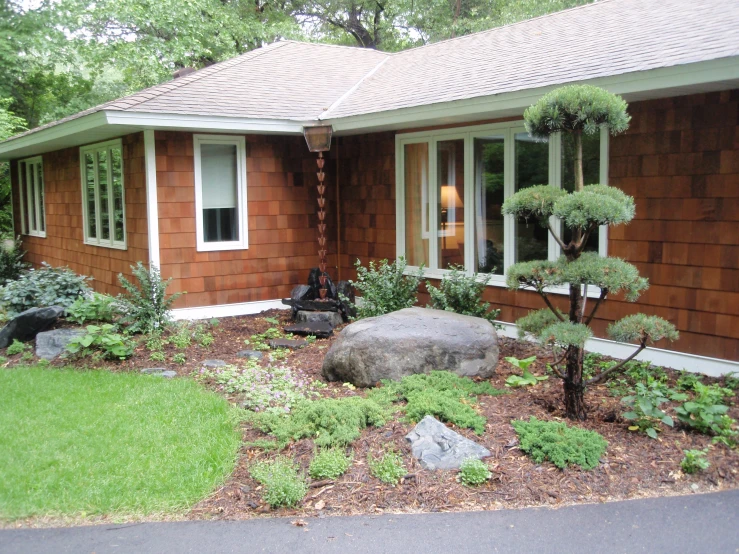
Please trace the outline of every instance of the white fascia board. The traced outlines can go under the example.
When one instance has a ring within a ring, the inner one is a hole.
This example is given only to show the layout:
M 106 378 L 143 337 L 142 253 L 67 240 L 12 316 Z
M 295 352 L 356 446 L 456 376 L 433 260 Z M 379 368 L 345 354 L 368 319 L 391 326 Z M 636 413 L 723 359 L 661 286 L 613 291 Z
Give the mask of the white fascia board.
M 278 299 L 273 300 L 256 301 L 240 303 L 195 307 L 181 308 L 172 310 L 171 314 L 174 320 L 195 320 L 257 314 L 267 310 L 276 309 L 290 309 L 290 307 L 284 304 Z
M 534 103 L 544 94 L 571 81 L 563 81 L 549 86 L 462 100 L 326 120 L 332 124 L 337 135 L 366 131 L 393 130 L 439 124 L 463 122 L 498 117 L 521 115 L 522 110 Z M 591 84 L 625 96 L 643 94 L 653 91 L 666 91 L 715 83 L 726 83 L 725 88 L 730 88 L 739 84 L 739 56 L 721 59 L 585 80 L 575 81 L 581 84 Z
M 646 361 L 659 366 L 717 377 L 733 372 L 739 372 L 739 362 L 723 359 L 697 355 L 666 349 L 647 347 L 635 359 L 641 361 Z M 637 345 L 616 342 L 606 339 L 593 337 L 584 344 L 587 351 L 620 359 L 626 358 L 637 349 Z M 502 328 L 498 333 L 511 338 L 518 338 L 517 326 L 512 323 L 496 321 Z
M 105 112 L 107 123 L 113 125 L 138 126 L 144 128 L 168 130 L 217 131 L 232 131 L 248 133 L 269 134 L 281 134 L 302 135 L 304 123 L 300 121 L 272 119 L 260 119 L 232 117 L 156 113 L 149 113 L 111 110 Z

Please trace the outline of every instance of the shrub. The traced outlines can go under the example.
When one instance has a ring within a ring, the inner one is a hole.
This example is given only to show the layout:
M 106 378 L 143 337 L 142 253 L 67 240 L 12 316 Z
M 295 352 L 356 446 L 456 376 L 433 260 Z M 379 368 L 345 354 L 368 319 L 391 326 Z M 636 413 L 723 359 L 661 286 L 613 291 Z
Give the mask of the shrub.
M 381 260 L 376 266 L 374 262 L 369 262 L 368 268 L 364 268 L 359 260 L 356 261 L 357 275 L 357 281 L 351 281 L 351 283 L 361 295 L 363 301 L 357 305 L 357 319 L 377 316 L 413 306 L 416 302 L 420 280 L 424 269 L 420 267 L 416 274 L 410 275 L 403 275 L 406 268 L 406 261 L 402 256 L 390 264 L 387 259 Z
M 108 295 L 93 292 L 92 294 L 78 297 L 66 310 L 66 318 L 71 321 L 78 324 L 83 324 L 89 321 L 106 322 L 112 322 L 114 318 L 115 312 L 114 306 L 115 302 L 114 298 Z
M 22 273 L 18 279 L 7 283 L 0 293 L 0 301 L 5 306 L 9 316 L 13 317 L 26 310 L 31 308 L 53 306 L 69 307 L 81 296 L 89 292 L 88 277 L 78 275 L 67 267 L 55 268 L 43 261 L 40 269 L 31 269 Z
M 607 442 L 600 434 L 580 428 L 568 426 L 560 422 L 552 422 L 540 421 L 532 416 L 529 421 L 519 420 L 511 422 L 519 437 L 519 449 L 528 454 L 537 464 L 549 459 L 558 468 L 563 469 L 570 465 L 578 465 L 586 470 L 596 467 L 607 446 Z
M 708 449 L 700 450 L 692 449 L 690 450 L 684 450 L 684 457 L 681 462 L 681 467 L 684 472 L 688 474 L 696 473 L 704 470 L 711 466 L 706 457 Z
M 87 333 L 82 336 L 73 338 L 68 344 L 66 348 L 68 352 L 74 355 L 85 356 L 89 356 L 98 352 L 102 353 L 103 357 L 109 359 L 113 359 L 117 358 L 122 360 L 130 357 L 134 352 L 129 340 L 125 338 L 120 334 L 116 332 L 116 327 L 111 324 L 104 324 L 100 326 L 91 325 L 87 326 Z
M 368 455 L 368 464 L 371 474 L 383 482 L 391 484 L 397 484 L 401 478 L 408 473 L 403 463 L 402 457 L 398 454 L 394 452 L 388 452 L 378 459 Z
M 281 506 L 294 506 L 304 498 L 308 490 L 305 480 L 299 473 L 293 461 L 285 457 L 278 457 L 274 460 L 258 462 L 251 467 L 250 475 L 264 487 L 262 498 L 273 508 Z
M 169 313 L 171 306 L 182 293 L 177 293 L 167 296 L 165 291 L 172 279 L 162 280 L 160 272 L 156 266 L 151 266 L 148 270 L 140 261 L 135 266 L 131 266 L 134 276 L 138 282 L 138 285 L 132 283 L 120 273 L 118 277 L 122 287 L 126 290 L 126 294 L 119 296 L 116 303 L 118 311 L 123 315 L 121 323 L 128 325 L 127 331 L 133 333 L 148 333 L 163 329 L 171 320 Z
M 24 343 L 16 339 L 13 339 L 12 344 L 7 347 L 6 352 L 7 355 L 12 356 L 10 355 L 22 354 L 26 352 L 31 348 L 29 344 Z
M 489 480 L 492 475 L 485 463 L 478 459 L 472 458 L 464 460 L 460 466 L 458 478 L 459 481 L 468 486 L 476 486 L 484 483 Z
M 309 474 L 314 479 L 334 479 L 342 475 L 347 471 L 351 464 L 351 457 L 346 455 L 342 450 L 335 448 L 322 450 L 314 456 L 309 468 Z
M 482 280 L 478 280 L 478 274 L 470 276 L 465 275 L 463 266 L 451 266 L 451 272 L 443 277 L 438 289 L 426 281 L 426 287 L 431 298 L 430 308 L 438 309 L 486 319 L 492 323 L 500 315 L 500 310 L 489 310 L 490 304 L 482 301 L 482 294 L 493 275 L 488 275 Z
M 0 286 L 9 281 L 15 280 L 19 278 L 22 272 L 28 268 L 29 264 L 23 262 L 22 259 L 25 253 L 21 248 L 21 241 L 19 236 L 17 238 L 4 240 L 0 246 Z

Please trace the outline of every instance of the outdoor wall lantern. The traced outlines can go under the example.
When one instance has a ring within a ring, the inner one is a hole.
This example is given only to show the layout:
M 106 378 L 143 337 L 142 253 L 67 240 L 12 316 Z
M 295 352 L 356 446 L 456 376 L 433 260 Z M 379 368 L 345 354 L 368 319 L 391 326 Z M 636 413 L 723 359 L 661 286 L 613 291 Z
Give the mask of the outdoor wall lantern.
M 326 225 L 325 220 L 326 214 L 325 207 L 326 203 L 324 195 L 325 191 L 325 186 L 324 182 L 325 176 L 324 168 L 325 160 L 322 153 L 330 150 L 332 134 L 332 126 L 328 125 L 310 126 L 302 128 L 308 148 L 310 152 L 318 152 L 318 157 L 317 161 L 318 171 L 317 173 L 318 183 L 317 189 L 318 193 L 318 241 L 319 269 L 321 273 L 319 279 L 321 287 L 319 290 L 320 299 L 325 300 L 328 292 L 326 285 L 328 277 L 326 273 L 327 265 L 326 256 L 327 252 L 326 247 Z

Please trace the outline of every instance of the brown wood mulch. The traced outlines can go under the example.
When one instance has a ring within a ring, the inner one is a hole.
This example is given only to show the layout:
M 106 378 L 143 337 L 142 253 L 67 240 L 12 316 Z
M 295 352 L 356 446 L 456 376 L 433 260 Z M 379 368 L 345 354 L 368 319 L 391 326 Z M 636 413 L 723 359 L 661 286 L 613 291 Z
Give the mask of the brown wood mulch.
M 311 440 L 300 440 L 278 453 L 243 446 L 234 472 L 220 488 L 186 514 L 187 519 L 243 519 L 268 515 L 292 517 L 381 513 L 485 510 L 534 506 L 554 506 L 721 490 L 739 487 L 739 452 L 718 444 L 709 448 L 710 469 L 695 475 L 684 475 L 679 466 L 686 449 L 702 449 L 711 445 L 711 438 L 677 426 L 673 429 L 663 426 L 657 441 L 628 429 L 628 423 L 620 417 L 625 410 L 604 384 L 592 387 L 585 393 L 590 417 L 579 425 L 602 434 L 608 441 L 607 451 L 598 467 L 589 471 L 572 468 L 561 470 L 549 463 L 535 464 L 519 448 L 511 420 L 533 416 L 547 420 L 564 420 L 561 383 L 552 376 L 548 381 L 500 396 L 480 398 L 480 413 L 488 419 L 485 431 L 480 437 L 470 430 L 450 427 L 487 447 L 493 455 L 487 461 L 494 477 L 488 483 L 473 489 L 456 482 L 456 471 L 426 471 L 412 458 L 404 438 L 414 425 L 398 419 L 381 428 L 368 427 L 352 446 L 354 460 L 348 472 L 336 480 L 312 482 L 306 499 L 296 508 L 272 509 L 262 501 L 260 485 L 250 477 L 248 469 L 253 462 L 283 454 L 293 457 L 306 473 L 315 448 Z M 133 358 L 122 362 L 107 362 L 96 365 L 120 372 L 165 365 L 183 377 L 199 370 L 202 360 L 216 358 L 232 363 L 242 360 L 235 353 L 248 348 L 243 340 L 272 326 L 263 317 L 277 318 L 286 325 L 289 312 L 276 310 L 253 316 L 225 318 L 211 330 L 216 340 L 209 349 L 195 345 L 186 350 L 187 362 L 180 366 L 170 363 L 175 347 L 167 347 L 168 364 L 150 362 L 145 346 L 139 345 Z M 518 371 L 503 359 L 507 356 L 522 358 L 535 355 L 539 358 L 531 368 L 535 374 L 543 375 L 547 353 L 535 345 L 501 338 L 498 370 L 490 384 L 503 390 L 506 377 Z M 408 473 L 397 486 L 383 484 L 369 473 L 367 454 L 379 455 L 391 447 L 403 454 Z M 322 340 L 291 353 L 286 363 L 301 376 L 321 380 L 321 364 L 332 339 Z M 333 382 L 321 394 L 334 397 L 363 394 Z M 245 442 L 270 438 L 244 424 L 242 429 Z M 731 401 L 730 416 L 739 419 L 736 394 Z M 671 386 L 679 374 L 668 369 Z M 704 377 L 706 383 L 722 381 Z M 228 399 L 238 403 L 238 396 Z

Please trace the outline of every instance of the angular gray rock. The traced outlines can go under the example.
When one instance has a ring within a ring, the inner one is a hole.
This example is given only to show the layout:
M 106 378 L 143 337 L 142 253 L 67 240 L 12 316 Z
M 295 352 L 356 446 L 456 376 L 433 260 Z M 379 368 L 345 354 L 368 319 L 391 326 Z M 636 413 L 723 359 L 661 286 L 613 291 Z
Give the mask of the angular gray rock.
M 400 380 L 404 376 L 436 370 L 447 370 L 462 376 L 488 378 L 494 374 L 499 355 L 497 334 L 492 324 L 484 319 L 444 311 L 413 307 L 376 317 L 365 319 L 352 323 L 343 329 L 327 353 L 323 363 L 322 371 L 327 380 L 348 382 L 361 387 L 372 386 L 382 379 Z
M 206 359 L 200 364 L 206 367 L 214 368 L 221 367 L 228 365 L 225 361 L 217 359 Z
M 301 310 L 297 312 L 296 319 L 296 323 L 328 322 L 333 327 L 343 324 L 343 317 L 337 312 L 328 311 L 322 312 L 317 312 Z
M 146 368 L 141 370 L 141 373 L 165 378 L 173 378 L 177 376 L 177 372 L 170 370 L 166 370 L 166 368 Z
M 264 355 L 262 351 L 248 350 L 244 350 L 237 352 L 236 357 L 246 358 L 262 359 Z
M 284 331 L 291 334 L 303 336 L 314 336 L 317 338 L 327 338 L 333 335 L 333 326 L 329 323 L 325 321 L 315 321 L 317 322 L 297 323 L 285 327 Z
M 66 346 L 74 339 L 85 335 L 86 331 L 78 329 L 56 329 L 56 330 L 41 332 L 37 334 L 35 344 L 35 352 L 37 357 L 48 360 L 54 359 L 66 351 Z
M 465 459 L 473 458 L 480 459 L 491 456 L 490 451 L 482 446 L 466 438 L 452 430 L 436 419 L 427 414 L 405 438 L 410 444 L 413 456 L 418 459 L 423 468 L 431 470 L 438 469 L 457 469 Z
M 268 341 L 268 345 L 273 349 L 283 348 L 294 349 L 299 349 L 308 345 L 307 341 L 300 339 L 288 339 L 281 338 Z
M 0 331 L 0 348 L 5 348 L 11 344 L 14 339 L 22 341 L 28 341 L 32 339 L 40 332 L 44 331 L 54 323 L 64 311 L 64 308 L 57 306 L 50 306 L 52 307 L 32 308 L 21 313 L 6 324 Z

